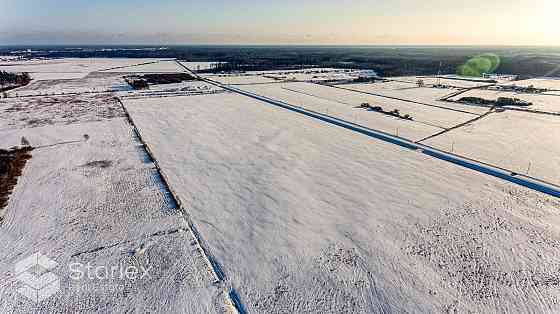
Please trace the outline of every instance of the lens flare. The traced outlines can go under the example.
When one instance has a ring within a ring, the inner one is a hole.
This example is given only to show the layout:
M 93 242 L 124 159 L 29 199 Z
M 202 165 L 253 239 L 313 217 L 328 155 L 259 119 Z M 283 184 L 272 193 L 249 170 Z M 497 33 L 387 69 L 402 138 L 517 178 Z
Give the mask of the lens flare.
M 480 77 L 486 73 L 493 73 L 499 68 L 501 61 L 499 56 L 494 54 L 484 54 L 472 58 L 468 60 L 462 65 L 457 69 L 457 74 L 464 76 L 476 77 Z

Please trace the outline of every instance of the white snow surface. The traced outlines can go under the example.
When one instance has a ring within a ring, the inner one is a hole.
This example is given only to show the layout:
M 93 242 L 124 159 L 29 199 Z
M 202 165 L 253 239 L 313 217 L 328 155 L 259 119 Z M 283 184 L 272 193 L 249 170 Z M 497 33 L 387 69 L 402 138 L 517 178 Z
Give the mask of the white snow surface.
M 81 122 L 99 121 L 123 116 L 124 114 L 119 104 L 111 94 L 84 94 L 80 95 L 53 96 L 45 97 L 15 98 L 0 99 L 0 130 L 18 128 L 29 128 L 57 124 L 69 124 Z
M 186 222 L 162 187 L 161 179 L 138 142 L 133 136 L 131 128 L 123 117 L 108 121 L 35 128 L 32 136 L 24 129 L 13 130 L 9 137 L 29 136 L 32 143 L 49 144 L 61 144 L 35 149 L 5 211 L 5 219 L 0 229 L 0 313 L 65 313 L 74 312 L 87 313 L 100 312 L 123 313 L 138 312 L 161 313 L 192 313 L 221 312 L 224 298 L 222 289 L 213 286 L 205 262 L 192 244 L 194 240 L 186 230 Z M 36 304 L 15 292 L 22 285 L 13 272 L 15 263 L 36 252 L 40 252 L 59 264 L 52 272 L 60 279 L 60 291 L 46 300 Z M 72 279 L 69 263 L 90 264 L 95 267 L 134 266 L 149 269 L 150 276 L 133 280 L 107 277 Z M 73 143 L 61 143 L 70 139 L 82 139 Z M 90 134 L 87 142 L 82 138 L 82 134 Z M 0 135 L 3 147 L 7 137 Z
M 560 137 L 560 117 L 547 115 L 514 111 L 507 111 L 492 114 L 467 126 L 446 133 L 425 142 L 426 144 L 449 151 L 453 147 L 455 153 L 489 163 L 520 173 L 529 175 L 560 186 L 560 147 L 557 142 Z
M 477 116 L 474 114 L 460 112 L 449 109 L 442 106 L 438 107 L 405 101 L 375 96 L 366 94 L 327 86 L 308 83 L 293 83 L 291 84 L 282 84 L 280 88 L 297 93 L 313 96 L 320 99 L 329 100 L 348 104 L 351 107 L 356 107 L 363 103 L 368 103 L 373 106 L 381 106 L 384 110 L 389 111 L 396 109 L 402 114 L 409 114 L 413 117 L 415 121 L 442 128 L 448 128 L 472 119 Z M 423 90 L 417 92 L 420 94 Z
M 33 78 L 38 80 L 78 78 L 85 77 L 88 73 L 113 68 L 129 66 L 149 62 L 155 62 L 160 59 L 142 59 L 126 58 L 122 59 L 104 58 L 65 58 L 63 59 L 52 59 L 42 60 L 22 61 L 4 62 L 0 63 L 0 70 L 11 72 L 28 72 Z
M 512 82 L 507 84 L 502 85 L 513 85 L 517 86 L 526 87 L 532 86 L 536 88 L 547 89 L 554 91 L 560 91 L 560 78 L 545 77 L 543 78 L 536 78 Z
M 247 313 L 560 313 L 560 200 L 415 152 L 202 82 L 193 82 L 156 86 L 146 91 L 129 91 L 121 77 L 127 73 L 165 73 L 186 71 L 171 59 L 67 59 L 23 61 L 5 57 L 0 63 L 0 70 L 31 72 L 36 81 L 8 93 L 12 98 L 0 100 L 0 150 L 20 145 L 23 136 L 34 148 L 5 209 L 1 210 L 0 235 L 0 313 L 232 313 L 226 291 L 235 289 Z M 229 76 L 227 84 L 250 84 L 238 88 L 416 141 L 488 112 L 486 108 L 437 100 L 472 85 L 452 79 L 460 88 L 417 88 L 416 77 L 381 83 L 338 85 L 355 91 L 287 80 L 319 81 L 357 77 L 367 72 L 327 69 L 304 69 L 300 70 L 251 72 Z M 497 112 L 428 140 L 426 144 L 560 184 L 559 117 L 555 116 L 557 96 L 520 94 L 515 96 L 536 103 L 530 109 L 550 112 L 546 114 L 513 111 Z M 36 305 L 17 293 L 22 284 L 15 275 L 14 264 L 39 251 L 59 264 L 52 272 L 60 279 L 60 292 Z M 133 266 L 150 268 L 150 277 L 137 280 L 71 280 L 68 265 L 75 262 L 97 266 Z M 140 140 L 136 137 L 115 95 L 120 97 L 188 215 L 178 208 Z M 407 121 L 353 107 L 365 102 L 412 116 L 416 121 Z M 218 282 L 198 244 L 200 239 L 224 277 Z M 199 238 L 193 237 L 187 219 L 200 231 Z M 488 93 L 476 90 L 461 95 Z M 380 94 L 373 97 L 358 91 Z M 80 95 L 51 95 L 72 92 Z
M 355 107 L 360 105 L 365 98 L 355 95 L 349 99 L 345 97 L 332 96 L 333 88 L 321 86 L 309 83 L 283 83 L 281 84 L 253 85 L 240 86 L 241 89 L 274 99 L 286 102 L 307 109 L 325 114 L 367 127 L 376 129 L 381 131 L 413 140 L 418 140 L 441 131 L 441 127 L 416 121 L 410 121 Z M 413 113 L 410 110 L 422 110 L 421 106 L 411 106 L 407 104 L 392 104 L 387 107 L 385 100 L 383 104 L 384 110 L 402 109 L 401 114 Z M 325 95 L 320 97 L 309 95 L 308 91 L 320 95 Z M 302 89 L 308 92 L 296 92 Z M 372 105 L 377 105 L 377 103 L 372 103 Z
M 340 87 L 356 91 L 368 93 L 383 96 L 418 102 L 430 105 L 445 107 L 452 109 L 459 110 L 475 114 L 483 114 L 487 112 L 487 108 L 440 101 L 442 97 L 461 91 L 460 89 L 422 88 L 418 88 L 417 86 L 405 85 L 403 86 L 401 82 L 387 82 L 377 82 L 375 83 L 363 83 L 339 85 Z
M 195 224 L 249 312 L 262 313 L 341 313 L 413 312 L 418 313 L 454 312 L 504 312 L 513 313 L 558 311 L 557 295 L 560 278 L 558 272 L 560 203 L 556 200 L 478 173 L 333 126 L 236 94 L 125 101 L 125 105 L 189 212 Z
M 390 77 L 387 79 L 403 82 L 407 82 L 415 84 L 421 79 L 424 83 L 424 84 L 429 85 L 440 84 L 450 86 L 456 88 L 469 88 L 481 86 L 487 86 L 492 84 L 492 82 L 480 82 L 477 80 L 481 80 L 486 81 L 481 78 L 474 78 L 455 76 L 451 75 L 436 77 L 438 76 L 418 76 L 396 77 Z
M 266 77 L 262 75 L 201 75 L 204 77 L 220 83 L 228 85 L 238 85 L 255 84 L 272 83 L 282 81 L 275 78 L 270 77 Z
M 79 78 L 39 80 L 35 80 L 26 86 L 9 91 L 8 95 L 12 97 L 17 96 L 51 95 L 55 94 L 72 93 L 83 93 L 96 92 L 111 91 L 115 92 L 120 91 L 126 91 L 131 90 L 131 87 L 127 84 L 123 78 L 124 74 L 117 73 L 93 72 Z
M 531 106 L 526 107 L 527 109 L 554 113 L 560 113 L 560 95 L 555 95 L 547 93 L 537 94 L 509 92 L 494 90 L 476 89 L 478 90 L 469 91 L 455 97 L 452 97 L 451 100 L 457 101 L 464 97 L 476 97 L 488 100 L 496 100 L 500 97 L 517 98 L 525 101 L 532 102 Z
M 215 65 L 222 63 L 220 62 L 201 62 L 183 61 L 178 61 L 182 64 L 191 70 L 196 72 L 197 71 L 210 69 Z
M 145 64 L 137 65 L 106 70 L 101 72 L 109 73 L 113 72 L 122 73 L 179 73 L 187 71 L 183 67 L 179 66 L 175 60 L 165 60 L 161 61 L 152 61 Z

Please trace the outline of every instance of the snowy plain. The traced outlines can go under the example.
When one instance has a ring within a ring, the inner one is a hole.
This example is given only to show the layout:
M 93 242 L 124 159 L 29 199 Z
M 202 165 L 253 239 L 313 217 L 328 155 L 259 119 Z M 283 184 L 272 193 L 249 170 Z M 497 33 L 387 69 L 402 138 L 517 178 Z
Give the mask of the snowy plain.
M 242 308 L 249 313 L 555 313 L 560 311 L 560 200 L 381 141 L 230 92 L 204 81 L 157 86 L 142 92 L 124 90 L 113 93 L 90 93 L 123 85 L 122 76 L 128 73 L 186 71 L 173 60 L 105 59 L 33 60 L 46 79 L 9 93 L 13 98 L 0 100 L 0 149 L 19 145 L 24 136 L 35 148 L 4 213 L 4 223 L 0 225 L 0 313 L 104 312 L 119 313 L 232 313 L 226 290 L 235 288 Z M 257 84 L 265 76 L 298 76 L 303 80 L 344 75 L 345 70 L 311 69 L 296 71 L 269 71 L 230 76 L 231 82 L 242 82 L 239 88 L 417 141 L 485 113 L 489 109 L 437 100 L 462 89 L 417 88 L 415 81 L 343 85 L 357 91 L 300 82 Z M 429 140 L 427 144 L 525 173 L 530 160 L 529 174 L 555 182 L 559 179 L 558 117 L 509 111 L 495 113 Z M 54 272 L 61 278 L 61 293 L 35 305 L 14 292 L 19 285 L 12 270 L 15 262 L 39 250 L 60 264 Z M 133 282 L 118 280 L 72 281 L 65 266 L 72 262 L 153 267 L 152 278 Z M 353 107 L 365 102 L 410 114 L 418 121 L 407 121 Z M 168 178 L 167 187 L 115 97 L 120 97 L 157 162 Z M 218 283 L 197 243 L 201 238 L 224 278 Z M 169 189 L 179 196 L 186 214 L 175 205 Z M 189 232 L 189 218 L 200 233 L 200 239 Z M 74 91 L 80 95 L 43 95 Z M 544 97 L 540 106 L 554 106 Z M 14 97 L 24 92 L 38 97 Z M 385 97 L 364 94 L 359 91 L 378 93 Z
M 235 94 L 126 101 L 125 105 L 177 192 L 186 204 L 194 222 L 249 312 L 266 313 L 304 312 L 346 312 L 350 313 L 401 312 L 431 313 L 438 312 L 553 312 L 558 310 L 557 262 L 560 203 L 555 199 L 382 142 L 329 125 Z
M 31 61 L 10 61 L 0 63 L 0 70 L 12 72 L 26 72 L 30 73 L 31 77 L 38 80 L 63 79 L 72 79 L 85 77 L 89 72 L 99 71 L 113 68 L 124 67 L 150 62 L 156 62 L 160 59 L 124 59 L 102 58 L 65 58 L 63 59 L 33 60 Z
M 138 312 L 161 313 L 225 313 L 229 311 L 223 288 L 216 286 L 206 261 L 195 244 L 197 240 L 189 231 L 187 223 L 128 121 L 124 117 L 124 111 L 112 95 L 80 95 L 56 97 L 13 98 L 0 101 L 0 150 L 20 145 L 23 136 L 35 148 L 11 196 L 7 207 L 0 212 L 4 219 L 0 226 L 0 313 L 94 313 L 99 312 L 122 313 Z M 52 272 L 59 278 L 60 290 L 53 296 L 37 304 L 16 292 L 23 285 L 16 276 L 13 265 L 39 251 L 58 264 Z M 69 265 L 76 263 L 84 266 L 149 269 L 149 277 L 130 279 L 110 276 L 101 272 L 99 277 L 75 279 Z

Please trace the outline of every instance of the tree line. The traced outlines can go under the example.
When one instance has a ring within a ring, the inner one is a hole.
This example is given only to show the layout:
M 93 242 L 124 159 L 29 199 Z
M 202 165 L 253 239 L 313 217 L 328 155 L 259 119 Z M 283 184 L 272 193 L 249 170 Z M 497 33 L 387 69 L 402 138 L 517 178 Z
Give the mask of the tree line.
M 5 86 L 20 85 L 24 85 L 28 84 L 31 80 L 30 74 L 26 73 L 13 73 L 4 71 L 0 71 L 0 88 L 1 88 Z

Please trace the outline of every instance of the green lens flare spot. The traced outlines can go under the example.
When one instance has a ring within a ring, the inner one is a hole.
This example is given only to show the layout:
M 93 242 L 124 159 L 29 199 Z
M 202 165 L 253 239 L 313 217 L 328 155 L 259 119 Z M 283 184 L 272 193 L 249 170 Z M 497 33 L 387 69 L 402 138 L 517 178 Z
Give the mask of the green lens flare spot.
M 463 65 L 459 66 L 456 73 L 463 76 L 480 77 L 485 73 L 494 73 L 499 67 L 501 62 L 500 57 L 494 54 L 484 54 L 472 58 L 466 61 Z

